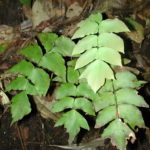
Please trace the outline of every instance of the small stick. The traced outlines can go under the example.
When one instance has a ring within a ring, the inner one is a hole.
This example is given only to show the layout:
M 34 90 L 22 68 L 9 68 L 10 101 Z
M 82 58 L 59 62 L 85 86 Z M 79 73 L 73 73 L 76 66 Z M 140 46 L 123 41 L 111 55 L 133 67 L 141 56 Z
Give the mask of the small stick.
M 23 150 L 28 150 L 24 143 L 22 136 L 20 127 L 17 125 L 19 124 L 16 125 L 18 133 L 20 139 L 21 145 Z

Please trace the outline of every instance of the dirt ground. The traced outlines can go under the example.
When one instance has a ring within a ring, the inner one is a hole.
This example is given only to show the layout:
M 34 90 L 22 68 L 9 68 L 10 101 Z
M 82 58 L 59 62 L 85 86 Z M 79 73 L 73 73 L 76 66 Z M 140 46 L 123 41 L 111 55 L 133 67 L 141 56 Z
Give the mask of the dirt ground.
M 21 121 L 17 123 L 10 127 L 11 117 L 9 110 L 8 111 L 4 113 L 1 117 L 0 126 L 0 150 L 64 150 L 61 148 L 59 148 L 51 145 L 68 145 L 67 141 L 68 139 L 68 135 L 63 127 L 59 127 L 55 128 L 54 126 L 54 122 L 51 120 L 44 119 L 37 113 L 33 113 L 30 115 L 26 117 Z M 145 132 L 145 130 L 140 130 L 137 135 L 137 141 L 133 144 L 128 144 L 128 146 L 127 150 L 150 150 L 149 135 L 149 131 Z M 116 148 L 111 145 L 109 141 L 110 140 L 106 140 L 104 145 L 96 148 L 96 150 L 116 150 Z M 96 131 L 93 130 L 91 133 L 84 133 L 84 138 L 91 135 L 91 138 Z M 147 113 L 149 112 L 144 112 Z M 66 150 L 68 149 L 63 149 Z M 72 150 L 74 149 L 69 149 Z M 89 149 L 84 149 L 87 150 Z
M 10 127 L 11 117 L 11 116 L 8 110 L 1 118 L 0 141 L 0 150 L 47 150 L 60 150 L 60 148 L 58 148 L 50 146 L 51 145 L 67 145 L 67 140 L 68 136 L 65 132 L 63 128 L 60 127 L 54 128 L 54 122 L 51 120 L 47 120 L 43 119 L 37 114 L 32 115 L 28 116 L 22 121 L 18 123 L 17 123 Z

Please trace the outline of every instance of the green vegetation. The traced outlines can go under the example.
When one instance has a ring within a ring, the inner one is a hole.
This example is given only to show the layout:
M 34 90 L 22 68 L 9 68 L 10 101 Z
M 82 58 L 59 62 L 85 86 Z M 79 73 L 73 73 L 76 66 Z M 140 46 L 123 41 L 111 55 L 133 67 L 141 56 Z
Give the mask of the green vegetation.
M 18 0 L 23 4 L 30 4 L 31 2 L 31 0 Z
M 116 145 L 119 150 L 126 150 L 127 139 L 131 138 L 135 139 L 135 135 L 134 133 L 135 127 L 146 128 L 140 111 L 137 107 L 148 107 L 148 106 L 142 97 L 138 94 L 137 89 L 139 89 L 141 85 L 145 83 L 144 81 L 139 81 L 134 74 L 128 71 L 124 71 L 116 72 L 114 68 L 118 66 L 122 67 L 122 61 L 120 53 L 124 54 L 124 41 L 115 33 L 124 32 L 129 32 L 128 27 L 123 22 L 118 19 L 109 19 L 103 20 L 101 14 L 92 14 L 85 20 L 81 21 L 78 25 L 78 29 L 73 36 L 72 39 L 62 36 L 58 37 L 55 33 L 39 33 L 38 38 L 44 48 L 44 49 L 37 44 L 29 46 L 19 51 L 23 55 L 28 59 L 23 60 L 7 71 L 10 73 L 17 74 L 18 77 L 7 86 L 6 91 L 15 90 L 21 91 L 13 97 L 11 102 L 12 124 L 31 112 L 31 107 L 28 95 L 37 96 L 46 96 L 48 90 L 51 90 L 51 83 L 60 85 L 55 91 L 55 99 L 57 100 L 50 111 L 54 113 L 61 112 L 61 117 L 56 122 L 55 126 L 61 126 L 63 124 L 69 134 L 69 143 L 71 144 L 79 132 L 81 128 L 91 130 L 85 115 L 93 115 L 96 120 L 95 128 L 105 127 L 104 132 L 100 136 L 103 138 L 110 138 L 113 145 Z M 77 44 L 74 43 L 73 39 L 78 39 Z M 80 113 L 85 112 L 84 116 Z

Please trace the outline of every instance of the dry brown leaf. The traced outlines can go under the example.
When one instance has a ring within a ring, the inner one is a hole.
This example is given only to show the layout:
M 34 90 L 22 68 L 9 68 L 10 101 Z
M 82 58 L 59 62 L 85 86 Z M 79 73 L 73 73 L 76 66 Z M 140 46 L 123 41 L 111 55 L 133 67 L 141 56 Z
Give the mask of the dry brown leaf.
M 71 18 L 77 16 L 79 16 L 83 10 L 83 9 L 79 4 L 78 2 L 73 2 L 75 3 L 71 4 L 67 10 L 66 15 L 67 18 Z

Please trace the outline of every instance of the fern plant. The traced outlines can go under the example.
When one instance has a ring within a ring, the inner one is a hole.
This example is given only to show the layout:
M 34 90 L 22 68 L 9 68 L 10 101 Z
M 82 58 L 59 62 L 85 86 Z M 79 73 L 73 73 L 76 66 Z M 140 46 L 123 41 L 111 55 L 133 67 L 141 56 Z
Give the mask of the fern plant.
M 13 121 L 12 119 L 12 124 L 16 121 L 17 121 L 23 118 L 23 117 L 31 112 L 31 108 L 29 100 L 28 95 L 35 95 L 40 97 L 45 96 L 50 86 L 50 83 L 52 79 L 51 77 L 52 73 L 48 74 L 46 70 L 46 69 L 50 71 L 55 73 L 59 78 L 61 81 L 65 82 L 66 80 L 66 69 L 65 62 L 62 56 L 63 55 L 69 55 L 69 50 L 71 56 L 71 49 L 73 49 L 74 45 L 74 43 L 69 39 L 63 36 L 58 38 L 59 37 L 55 34 L 51 33 L 42 33 L 38 35 L 38 37 L 42 44 L 44 48 L 44 50 L 37 44 L 29 46 L 21 50 L 20 49 L 20 54 L 24 55 L 27 59 L 25 59 L 21 61 L 6 72 L 16 74 L 18 77 L 14 80 L 12 80 L 10 84 L 7 86 L 6 91 L 15 90 L 19 90 L 20 92 L 12 98 L 12 99 L 11 109 Z M 58 42 L 64 44 L 64 52 L 59 53 L 59 47 Z M 66 43 L 67 41 L 67 45 L 66 47 Z M 55 47 L 54 45 L 55 42 Z
M 129 32 L 128 27 L 123 22 L 118 19 L 110 19 L 102 20 L 102 14 L 91 14 L 86 20 L 81 21 L 78 25 L 79 29 L 75 33 L 71 39 L 79 39 L 77 45 L 70 39 L 63 36 L 59 37 L 55 34 L 51 33 L 39 33 L 38 38 L 44 48 L 44 50 L 37 44 L 24 48 L 19 52 L 27 58 L 11 68 L 8 72 L 17 74 L 19 76 L 9 84 L 6 89 L 7 91 L 14 90 L 19 90 L 20 92 L 12 98 L 11 110 L 13 119 L 12 123 L 21 119 L 26 115 L 30 113 L 31 109 L 28 95 L 46 96 L 48 89 L 51 88 L 50 82 L 57 83 L 60 85 L 55 91 L 55 99 L 57 100 L 50 111 L 54 113 L 61 112 L 62 116 L 57 120 L 55 126 L 60 126 L 63 124 L 69 134 L 69 143 L 71 144 L 81 128 L 89 130 L 90 128 L 86 119 L 86 115 L 95 116 L 96 120 L 95 128 L 105 127 L 104 131 L 101 136 L 103 138 L 110 138 L 113 144 L 117 146 L 121 150 L 126 150 L 127 139 L 131 139 L 135 140 L 135 136 L 134 132 L 136 127 L 144 128 L 145 126 L 141 113 L 138 107 L 148 107 L 147 103 L 144 100 L 138 93 L 137 91 L 144 82 L 145 81 L 139 81 L 134 74 L 126 70 L 118 72 L 114 69 L 116 65 L 122 67 L 122 61 L 120 53 L 124 54 L 124 41 L 115 33 L 124 32 Z M 86 114 L 82 116 L 83 111 Z
M 117 146 L 121 150 L 125 150 L 126 148 L 127 139 L 134 138 L 131 140 L 135 141 L 135 136 L 134 131 L 136 126 L 141 127 L 145 127 L 143 119 L 141 113 L 137 107 L 148 107 L 148 106 L 142 97 L 138 95 L 136 90 L 145 82 L 141 81 L 138 81 L 135 75 L 129 71 L 115 72 L 114 67 L 117 66 L 122 66 L 121 56 L 120 53 L 124 53 L 124 42 L 119 36 L 113 33 L 125 32 L 129 32 L 129 30 L 125 24 L 121 21 L 117 19 L 110 19 L 102 20 L 102 14 L 93 14 L 87 20 L 81 21 L 78 25 L 79 29 L 75 33 L 72 39 L 80 38 L 78 42 L 75 46 L 73 51 L 73 55 L 80 55 L 76 62 L 75 69 L 79 69 L 82 68 L 81 72 L 79 79 L 86 78 L 87 84 L 83 80 L 79 82 L 79 85 L 73 88 L 64 86 L 57 90 L 58 94 L 63 95 L 59 93 L 61 91 L 68 94 L 63 96 L 64 98 L 54 105 L 53 110 L 55 112 L 70 108 L 72 110 L 69 112 L 75 111 L 76 107 L 76 99 L 65 97 L 68 96 L 76 97 L 83 96 L 87 98 L 91 101 L 94 106 L 95 110 L 98 114 L 96 117 L 96 123 L 95 127 L 98 128 L 107 125 L 101 137 L 104 138 L 111 138 L 112 143 Z M 77 131 L 78 121 L 73 113 L 72 114 L 67 112 L 56 123 L 56 126 L 65 124 L 64 125 L 69 133 L 70 137 L 74 137 L 79 131 L 79 127 Z M 78 91 L 78 87 L 83 84 L 83 83 L 88 87 L 89 91 L 84 90 L 92 96 L 92 98 L 84 95 L 79 95 L 73 91 Z M 80 127 L 88 129 L 86 124 L 82 120 L 82 125 L 80 122 Z M 82 107 L 82 101 L 84 104 L 82 110 L 87 113 L 83 108 L 87 108 L 87 107 L 83 99 L 80 103 Z M 70 91 L 67 93 L 68 89 L 72 89 L 73 93 L 70 95 Z M 70 118 L 72 118 L 72 122 L 70 122 Z M 93 90 L 91 92 L 90 88 Z

